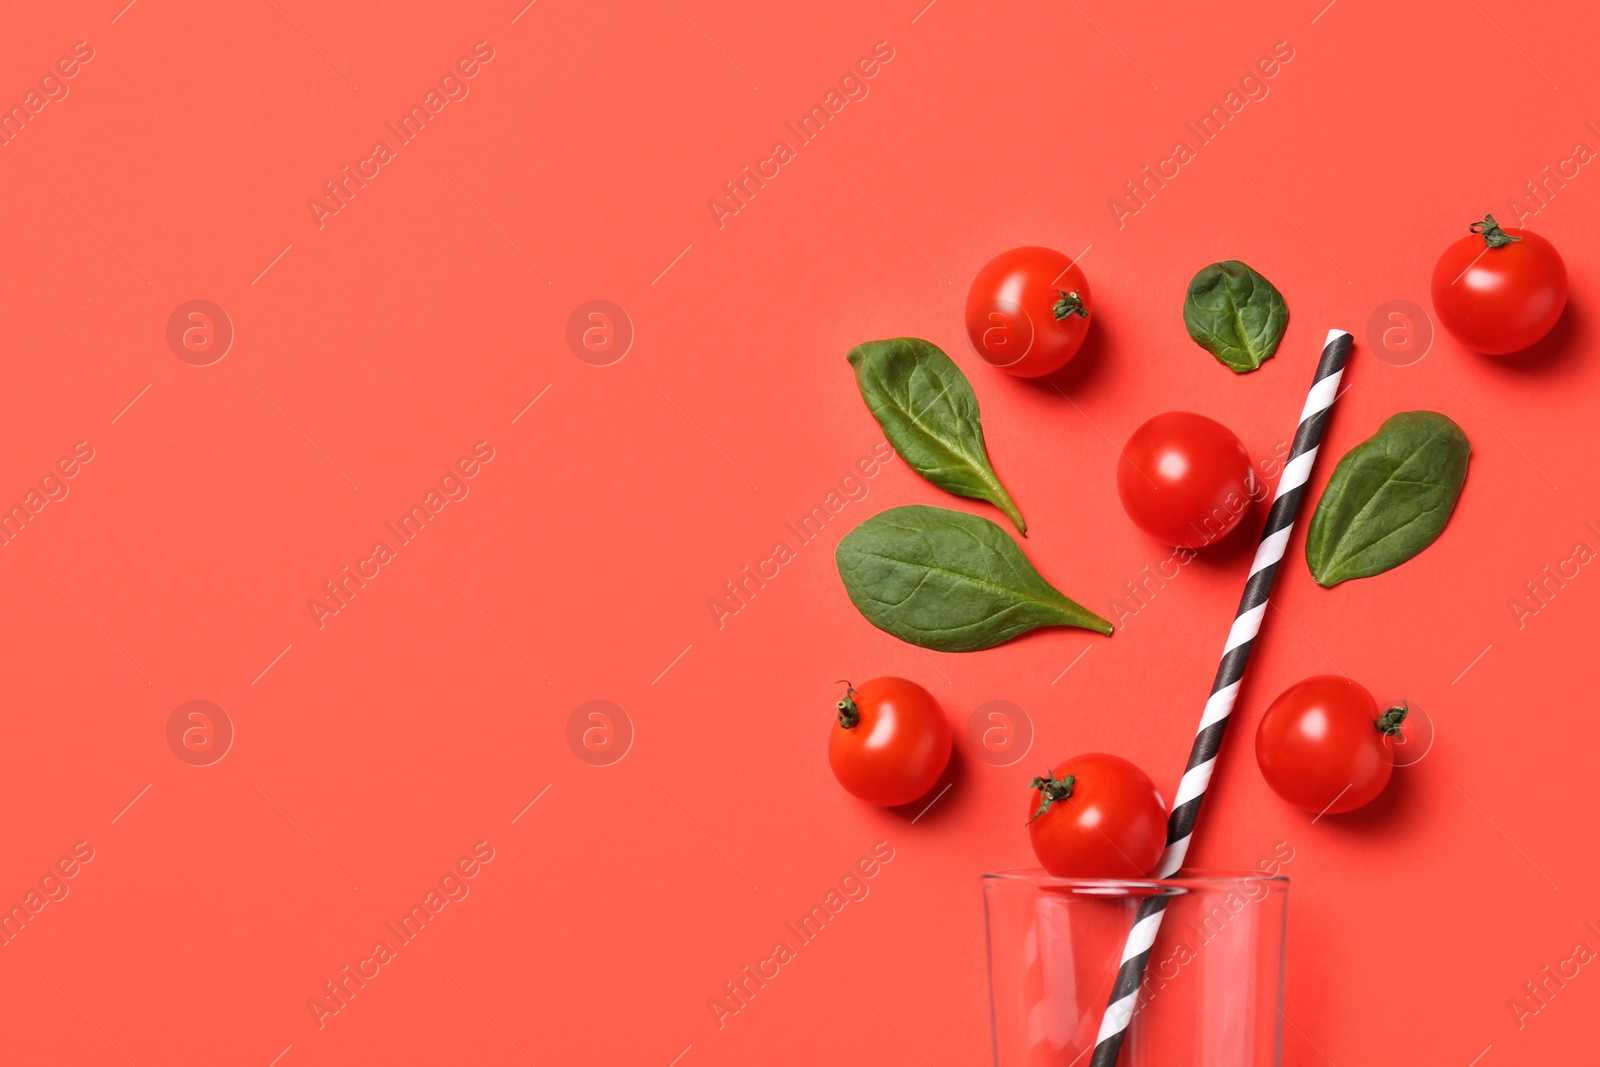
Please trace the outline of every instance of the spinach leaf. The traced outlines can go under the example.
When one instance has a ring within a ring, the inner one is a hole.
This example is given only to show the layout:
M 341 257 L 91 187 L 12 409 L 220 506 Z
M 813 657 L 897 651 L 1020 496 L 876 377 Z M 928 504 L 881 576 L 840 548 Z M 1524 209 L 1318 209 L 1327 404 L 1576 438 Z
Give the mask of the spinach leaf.
M 850 599 L 871 624 L 907 642 L 940 651 L 971 651 L 992 647 L 1043 625 L 1074 626 L 1111 634 L 1112 624 L 1069 599 L 1042 578 L 1009 535 L 988 519 L 938 507 L 913 505 L 894 508 L 869 518 L 843 538 L 836 549 L 836 563 Z
M 1416 556 L 1443 532 L 1458 499 L 1467 473 L 1470 445 L 1462 429 L 1446 416 L 1430 411 L 1398 413 L 1384 422 L 1375 435 L 1350 450 L 1339 462 L 1322 494 L 1308 530 L 1305 555 L 1316 582 L 1328 588 L 1346 580 L 1377 575 Z
M 1027 526 L 1011 497 L 992 469 L 987 455 L 976 398 L 964 373 L 944 352 L 930 342 L 916 338 L 897 338 L 860 344 L 847 353 L 863 398 L 898 454 L 925 479 L 954 494 L 988 501 L 1001 509 L 1022 534 Z
M 1267 279 L 1243 262 L 1231 260 L 1211 264 L 1196 274 L 1189 284 L 1183 310 L 1185 325 L 1191 338 L 1237 374 L 1252 371 L 1273 356 L 1286 328 L 1287 309 L 1281 294 Z

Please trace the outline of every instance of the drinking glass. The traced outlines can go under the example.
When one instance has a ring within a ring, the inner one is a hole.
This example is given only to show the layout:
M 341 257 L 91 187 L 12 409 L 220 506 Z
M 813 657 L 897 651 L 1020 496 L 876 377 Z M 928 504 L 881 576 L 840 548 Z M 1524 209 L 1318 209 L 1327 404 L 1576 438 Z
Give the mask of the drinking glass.
M 1286 911 L 1288 878 L 1255 872 L 1194 871 L 1166 880 L 1057 879 L 1038 869 L 987 874 L 983 876 L 995 1067 L 1087 1067 L 1118 968 L 1123 946 L 1141 902 L 1155 895 L 1168 900 L 1119 1060 L 1120 1067 L 1280 1067 Z

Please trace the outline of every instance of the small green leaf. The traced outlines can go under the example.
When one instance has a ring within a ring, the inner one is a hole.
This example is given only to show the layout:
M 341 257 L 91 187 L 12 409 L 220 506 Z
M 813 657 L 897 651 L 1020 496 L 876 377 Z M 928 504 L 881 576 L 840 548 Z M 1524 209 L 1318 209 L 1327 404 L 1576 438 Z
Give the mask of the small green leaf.
M 937 507 L 913 505 L 894 508 L 869 518 L 842 539 L 835 553 L 838 570 L 852 602 L 873 625 L 907 642 L 940 651 L 971 651 L 992 647 L 1041 626 L 1074 626 L 1111 634 L 1112 624 L 1072 601 L 1042 578 L 1010 536 L 996 524 L 984 518 Z
M 1183 310 L 1185 325 L 1191 338 L 1237 374 L 1255 370 L 1274 354 L 1287 326 L 1287 309 L 1281 294 L 1267 279 L 1243 262 L 1231 260 L 1209 265 L 1196 274 L 1189 284 Z
M 863 398 L 898 454 L 925 479 L 954 494 L 990 502 L 1002 510 L 1022 534 L 1027 526 L 1011 497 L 994 472 L 987 455 L 976 398 L 966 376 L 944 352 L 930 342 L 915 338 L 897 338 L 863 343 L 847 353 Z
M 1412 558 L 1438 538 L 1447 525 L 1465 482 L 1471 446 L 1462 429 L 1449 418 L 1429 410 L 1396 414 L 1384 422 L 1375 435 L 1351 449 L 1339 462 L 1322 494 L 1308 529 L 1305 555 L 1316 582 L 1325 587 L 1382 573 Z

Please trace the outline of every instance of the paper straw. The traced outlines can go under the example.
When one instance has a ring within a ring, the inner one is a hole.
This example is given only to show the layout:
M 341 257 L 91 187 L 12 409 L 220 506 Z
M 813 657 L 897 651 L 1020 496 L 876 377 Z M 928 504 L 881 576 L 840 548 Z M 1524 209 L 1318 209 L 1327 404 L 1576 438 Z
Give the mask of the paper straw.
M 1166 846 L 1154 877 L 1171 878 L 1182 868 L 1229 718 L 1264 614 L 1279 564 L 1285 552 L 1321 440 L 1325 422 L 1337 395 L 1351 342 L 1350 333 L 1330 329 L 1298 424 L 1289 457 L 1278 486 L 1191 750 L 1169 817 Z M 1169 898 L 1155 894 L 1142 900 L 1122 954 L 1120 964 L 1089 1067 L 1115 1067 Z

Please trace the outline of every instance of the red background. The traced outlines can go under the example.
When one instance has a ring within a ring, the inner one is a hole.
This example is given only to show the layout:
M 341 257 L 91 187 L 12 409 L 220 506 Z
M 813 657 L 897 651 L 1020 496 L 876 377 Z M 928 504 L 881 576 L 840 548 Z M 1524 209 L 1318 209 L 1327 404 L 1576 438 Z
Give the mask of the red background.
M 96 455 L 0 554 L 7 701 L 0 898 L 9 908 L 81 840 L 95 856 L 0 954 L 8 1063 L 285 1063 L 984 1063 L 989 1051 L 979 873 L 1033 864 L 1021 825 L 1026 777 L 1075 751 L 1112 750 L 1142 764 L 1171 796 L 1247 566 L 1251 533 L 1184 569 L 1109 639 L 1058 629 L 974 656 L 922 653 L 871 628 L 849 607 L 830 558 L 839 536 L 878 508 L 914 501 L 961 507 L 895 462 L 720 629 L 708 604 L 880 441 L 842 356 L 861 340 L 912 333 L 939 343 L 973 376 L 995 464 L 1031 522 L 1027 550 L 1048 577 L 1098 611 L 1165 551 L 1132 528 L 1114 494 L 1115 446 L 1152 413 L 1184 407 L 1220 418 L 1261 458 L 1289 436 L 1325 330 L 1349 328 L 1358 342 L 1316 479 L 1393 411 L 1433 407 L 1460 421 L 1476 447 L 1465 495 L 1444 538 L 1399 571 L 1322 591 L 1292 543 L 1191 861 L 1244 868 L 1293 845 L 1285 1063 L 1570 1063 L 1587 1055 L 1600 982 L 1583 971 L 1520 1022 L 1507 1001 L 1596 935 L 1592 718 L 1578 670 L 1598 634 L 1588 567 L 1520 622 L 1507 602 L 1581 541 L 1600 548 L 1592 443 L 1598 175 L 1587 165 L 1525 220 L 1564 252 L 1573 298 L 1554 337 L 1523 363 L 1473 357 L 1444 335 L 1408 367 L 1376 358 L 1366 325 L 1390 299 L 1423 304 L 1436 255 L 1488 210 L 1510 224 L 1524 184 L 1599 139 L 1598 15 L 1580 3 L 1122 5 L 827 2 L 751 9 L 709 1 L 370 4 L 97 2 L 5 6 L 0 99 L 19 101 L 80 40 L 95 56 L 0 154 L 4 226 L 0 500 L 18 503 L 78 440 Z M 1248 744 L 1265 703 L 1292 680 L 1335 669 L 1427 710 L 1438 741 L 1372 811 L 1312 823 L 1265 789 Z M 997 768 L 960 753 L 932 810 L 870 811 L 835 787 L 822 752 L 839 678 L 894 673 L 929 684 L 958 725 L 991 698 L 1025 707 L 1037 734 L 1024 762 Z M 960 328 L 966 281 L 997 250 L 1033 242 L 1080 254 L 1098 300 L 1090 351 L 1053 389 L 983 368 Z M 1186 339 L 1178 309 L 1189 276 L 1222 257 L 1247 260 L 1281 287 L 1292 313 L 1280 354 L 1257 373 L 1235 377 Z M 896 852 L 860 901 L 720 1030 L 706 1004 L 879 840 Z M 470 890 L 320 1029 L 308 1003 L 479 840 L 495 849 Z M 496 456 L 426 531 L 320 630 L 306 604 L 481 440 Z M 419 137 L 320 229 L 306 203 L 481 40 L 495 55 Z M 882 40 L 894 51 L 869 88 L 721 229 L 707 203 Z M 1121 227 L 1107 203 L 1283 40 L 1294 53 L 1255 101 Z M 624 307 L 637 336 L 620 363 L 593 367 L 567 349 L 568 315 L 596 297 Z M 567 716 L 591 698 L 621 704 L 637 735 L 619 763 L 591 767 L 567 747 Z M 224 307 L 237 335 L 221 362 L 192 367 L 166 347 L 167 317 L 192 298 Z M 167 747 L 167 719 L 191 698 L 217 702 L 238 733 L 221 762 L 191 767 Z

